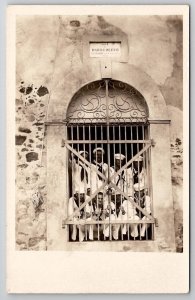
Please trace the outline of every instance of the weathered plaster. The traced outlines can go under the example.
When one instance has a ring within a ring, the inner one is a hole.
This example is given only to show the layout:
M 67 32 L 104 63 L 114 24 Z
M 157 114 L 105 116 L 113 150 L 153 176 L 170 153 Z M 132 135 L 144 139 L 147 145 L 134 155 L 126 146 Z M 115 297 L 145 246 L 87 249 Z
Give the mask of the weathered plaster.
M 166 79 L 164 83 L 160 85 L 160 88 L 163 95 L 167 103 L 168 104 L 175 105 L 182 110 L 183 106 L 183 37 L 182 32 L 183 34 L 183 28 L 182 19 L 178 17 L 177 18 L 173 17 L 169 17 L 166 22 L 168 28 L 170 33 L 171 33 L 170 36 L 175 40 L 171 42 L 175 45 L 174 46 L 172 52 L 172 57 L 173 61 L 172 66 L 172 71 L 170 75 Z

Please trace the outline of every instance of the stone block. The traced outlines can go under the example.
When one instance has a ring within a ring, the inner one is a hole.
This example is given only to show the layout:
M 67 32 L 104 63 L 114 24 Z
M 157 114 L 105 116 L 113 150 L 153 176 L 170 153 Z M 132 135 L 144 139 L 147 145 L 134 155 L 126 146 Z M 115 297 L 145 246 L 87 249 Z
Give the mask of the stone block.
M 31 99 L 30 99 L 27 101 L 31 104 L 35 103 L 35 100 Z
M 23 127 L 19 127 L 18 131 L 21 132 L 27 133 L 31 133 L 31 130 L 29 128 Z
M 45 123 L 41 122 L 37 122 L 32 125 L 39 126 L 41 126 Z
M 26 154 L 26 161 L 29 162 L 38 160 L 38 153 L 34 152 L 29 152 L 31 153 Z
M 26 139 L 27 137 L 26 136 L 16 135 L 15 138 L 15 144 L 18 145 L 22 145 Z
M 40 86 L 38 90 L 37 89 L 37 94 L 40 98 L 41 97 L 49 93 L 48 89 L 46 88 L 48 87 Z

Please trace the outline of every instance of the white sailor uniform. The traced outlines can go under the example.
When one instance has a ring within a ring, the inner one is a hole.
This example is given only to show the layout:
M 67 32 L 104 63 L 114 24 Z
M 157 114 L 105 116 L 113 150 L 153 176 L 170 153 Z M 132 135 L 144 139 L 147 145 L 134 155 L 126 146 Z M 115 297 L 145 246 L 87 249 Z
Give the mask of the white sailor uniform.
M 110 209 L 109 206 L 108 198 L 107 198 L 104 203 L 105 216 L 105 220 L 108 221 L 108 220 L 113 221 L 117 220 L 115 204 L 111 201 L 110 204 Z M 111 234 L 114 239 L 114 240 L 118 240 L 118 224 L 110 224 L 112 225 L 107 224 L 105 225 L 104 226 L 103 233 L 105 237 L 109 237 Z M 111 229 L 111 233 L 110 231 Z
M 135 207 L 130 200 L 126 199 L 125 199 L 122 204 L 122 205 L 121 209 L 119 213 L 119 217 L 118 218 L 122 220 L 131 220 L 135 221 L 140 219 L 138 215 Z M 132 223 L 129 225 L 130 229 L 130 233 L 132 237 L 137 237 L 138 235 L 138 229 L 136 224 Z M 122 234 L 124 235 L 126 234 L 128 230 L 128 225 L 126 224 L 125 223 L 122 227 Z M 131 199 L 133 200 L 132 196 Z
M 118 175 L 114 176 L 112 180 L 112 182 L 120 189 L 118 190 L 113 188 L 112 191 L 112 199 L 114 203 L 115 201 L 116 207 L 117 219 L 118 221 L 122 220 L 126 220 L 124 209 L 122 213 L 121 208 L 124 202 L 124 206 L 126 206 L 129 201 L 125 197 L 126 194 L 127 197 L 132 197 L 133 193 L 133 177 L 132 170 L 131 168 L 127 168 L 121 171 L 120 171 Z M 116 224 L 115 229 L 116 235 L 120 228 L 121 227 L 122 228 L 122 232 L 126 232 L 127 231 L 126 227 L 127 228 L 126 224 Z M 122 154 L 115 154 L 115 159 L 123 161 L 126 157 Z M 112 169 L 113 174 L 114 174 L 119 170 L 113 168 Z M 122 193 L 120 193 L 120 191 L 124 193 L 125 195 L 122 195 Z M 122 163 L 121 165 L 119 171 L 122 167 Z M 125 209 L 128 210 L 128 208 Z
M 132 196 L 133 194 L 133 178 L 132 169 L 130 168 L 128 168 L 119 173 L 118 175 L 113 178 L 112 182 L 123 192 L 128 196 Z M 114 192 L 112 193 L 117 195 L 121 193 L 117 190 L 115 190 L 115 194 Z M 114 174 L 118 170 L 114 171 L 114 168 L 112 168 L 112 174 Z
M 72 163 L 72 182 L 73 194 L 76 192 L 83 193 L 87 194 L 87 189 L 90 188 L 90 174 L 91 176 L 90 168 L 80 161 L 78 163 L 74 161 Z
M 141 208 L 143 208 L 150 216 L 151 212 L 151 200 L 149 196 L 148 195 L 144 195 L 140 200 L 140 204 Z M 140 233 L 141 237 L 144 237 L 145 235 L 146 230 L 150 225 L 145 223 L 141 225 L 141 229 Z M 142 218 L 142 220 L 148 220 L 148 217 L 144 215 Z M 137 202 L 138 204 L 138 201 Z
M 134 188 L 139 189 L 137 190 L 142 190 L 144 186 L 147 186 L 148 185 L 147 178 L 146 170 L 143 167 L 141 171 L 138 175 L 138 171 L 134 169 L 133 170 L 132 172 L 134 184 Z
M 103 185 L 105 181 L 97 172 L 98 171 L 104 175 L 106 179 L 107 177 L 108 179 L 108 165 L 105 163 L 99 163 L 95 161 L 93 161 L 93 163 L 91 167 L 91 191 L 92 195 L 94 193 Z M 107 190 L 106 189 L 106 187 L 99 191 Z
M 76 228 L 80 229 L 79 230 L 79 241 L 81 242 L 85 239 L 87 231 L 89 234 L 89 239 L 92 240 L 93 240 L 93 225 L 85 225 L 85 221 L 89 221 L 92 220 L 93 207 L 87 203 L 84 208 L 84 209 L 77 213 L 76 214 L 76 215 L 72 217 L 72 221 L 75 221 L 75 225 L 74 223 L 72 229 L 72 234 L 71 236 L 72 240 L 76 240 L 76 236 L 77 232 Z M 68 216 L 70 216 L 78 209 L 78 205 L 77 205 L 75 200 L 73 196 L 69 199 L 68 210 Z M 76 222 L 83 220 L 83 225 L 76 225 Z M 85 200 L 90 199 L 88 198 L 90 197 L 86 196 Z M 90 215 L 89 216 L 85 218 L 86 214 Z

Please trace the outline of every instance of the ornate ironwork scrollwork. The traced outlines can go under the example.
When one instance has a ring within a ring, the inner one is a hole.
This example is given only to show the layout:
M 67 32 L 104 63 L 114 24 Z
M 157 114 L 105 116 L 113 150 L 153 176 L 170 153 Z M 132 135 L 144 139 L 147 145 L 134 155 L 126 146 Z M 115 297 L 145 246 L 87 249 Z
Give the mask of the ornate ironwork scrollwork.
M 110 122 L 124 122 L 124 120 L 128 122 L 146 122 L 148 118 L 148 108 L 146 102 L 144 98 L 136 89 L 125 83 L 119 81 L 113 80 L 109 80 L 108 83 L 104 80 L 100 80 L 88 84 L 81 88 L 74 96 L 68 108 L 67 113 L 67 121 L 72 123 L 89 122 L 86 120 L 94 120 L 91 122 L 97 122 L 104 123 L 109 116 Z M 108 84 L 108 95 L 106 95 L 106 84 Z

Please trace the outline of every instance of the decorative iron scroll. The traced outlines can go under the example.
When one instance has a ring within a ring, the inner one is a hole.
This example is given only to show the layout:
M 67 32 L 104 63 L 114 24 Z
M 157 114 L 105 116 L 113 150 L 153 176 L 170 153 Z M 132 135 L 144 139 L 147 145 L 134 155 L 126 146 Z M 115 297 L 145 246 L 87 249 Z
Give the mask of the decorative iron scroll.
M 119 81 L 113 80 L 102 80 L 90 83 L 81 88 L 74 96 L 68 108 L 67 113 L 67 122 L 75 123 L 79 122 L 90 123 L 98 122 L 96 123 L 105 123 L 108 116 L 110 122 L 146 122 L 148 118 L 148 108 L 146 102 L 144 98 L 136 89 L 125 83 Z M 109 85 L 108 86 L 107 90 L 105 85 Z M 106 89 L 108 92 L 107 96 L 106 94 Z

